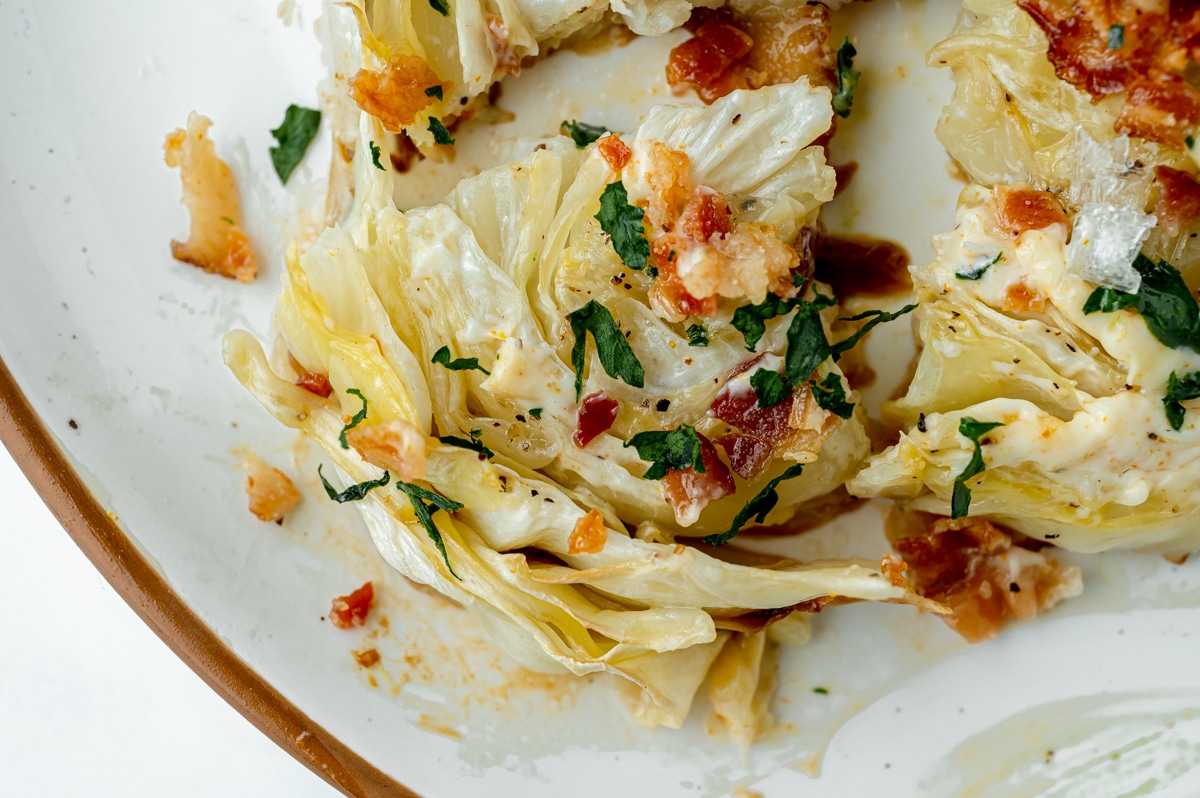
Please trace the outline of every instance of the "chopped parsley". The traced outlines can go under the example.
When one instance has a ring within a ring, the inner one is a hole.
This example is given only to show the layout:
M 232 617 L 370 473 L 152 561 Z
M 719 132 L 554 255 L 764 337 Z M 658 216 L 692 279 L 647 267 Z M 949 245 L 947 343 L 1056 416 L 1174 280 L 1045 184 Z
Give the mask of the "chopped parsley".
M 1123 24 L 1118 23 L 1110 26 L 1107 32 L 1107 46 L 1109 50 L 1113 50 L 1118 49 L 1125 45 L 1124 28 Z
M 382 477 L 376 480 L 370 480 L 352 485 L 340 493 L 330 484 L 321 471 L 321 465 L 318 465 L 318 474 L 329 499 L 339 503 L 343 503 L 362 500 L 373 489 L 387 485 L 390 479 L 390 473 L 385 471 Z
M 429 0 L 429 6 L 443 16 L 448 17 L 450 13 L 450 8 L 448 0 Z
M 854 334 L 832 346 L 832 355 L 835 361 L 839 360 L 841 355 L 856 345 L 858 341 L 877 325 L 892 321 L 911 312 L 917 308 L 917 304 L 910 304 L 894 312 L 887 312 L 880 310 L 869 310 L 851 317 L 841 317 L 840 321 L 855 321 L 870 318 L 868 322 Z
M 397 489 L 406 494 L 417 518 L 440 553 L 451 575 L 460 580 L 450 563 L 444 541 L 431 516 L 440 509 L 450 513 L 463 509 L 464 505 L 423 487 L 397 480 Z
M 956 279 L 977 281 L 989 270 L 987 269 L 999 262 L 1003 256 L 1003 252 L 999 252 L 994 258 L 988 259 L 984 256 L 975 259 L 969 266 L 962 270 L 955 273 Z
M 972 456 L 966 468 L 954 481 L 951 506 L 951 518 L 956 519 L 968 516 L 971 499 L 971 488 L 966 485 L 967 481 L 983 472 L 986 467 L 983 460 L 980 439 L 988 432 L 1005 425 L 999 422 L 982 422 L 970 417 L 962 417 L 958 432 L 973 442 L 974 448 Z
M 735 310 L 731 323 L 733 327 L 742 333 L 747 350 L 753 352 L 761 338 L 765 333 L 765 322 L 789 312 L 793 306 L 793 301 L 783 299 L 770 292 L 761 304 L 755 305 L 750 305 L 739 307 Z
M 448 346 L 444 346 L 437 350 L 431 360 L 431 363 L 441 365 L 448 369 L 453 371 L 476 370 L 490 376 L 490 372 L 479 364 L 478 358 L 460 358 L 451 360 Z
M 353 415 L 349 423 L 345 425 L 339 436 L 339 441 L 343 449 L 350 449 L 346 437 L 347 432 L 360 424 L 366 418 L 368 403 L 364 395 L 357 388 L 349 388 L 345 393 L 356 396 L 361 400 L 363 405 L 361 409 Z
M 440 101 L 443 100 L 443 88 L 441 84 L 425 88 L 425 95 L 436 99 Z
M 636 270 L 645 269 L 650 253 L 650 246 L 646 238 L 643 224 L 644 212 L 641 208 L 629 204 L 627 192 L 622 181 L 617 181 L 606 186 L 600 198 L 600 209 L 595 218 L 600 224 L 603 231 L 608 234 L 613 248 L 626 266 Z
M 814 687 L 812 690 L 813 693 L 821 695 L 829 695 L 829 690 L 824 687 Z
M 807 379 L 819 364 L 835 353 L 827 341 L 820 316 L 820 310 L 836 304 L 836 299 L 818 293 L 813 301 L 800 300 L 797 306 L 797 311 L 787 331 L 787 349 L 785 355 L 785 375 L 789 382 L 796 385 Z
M 369 148 L 371 153 L 373 166 L 383 172 L 385 169 L 380 162 L 381 149 L 372 139 L 369 143 Z
M 268 149 L 276 173 L 284 184 L 303 158 L 307 149 L 316 135 L 320 124 L 321 114 L 319 110 L 305 108 L 293 104 L 288 107 L 283 121 L 279 127 L 271 131 L 272 136 L 276 139 L 278 146 Z
M 435 143 L 442 145 L 453 145 L 457 142 L 451 135 L 443 123 L 436 117 L 430 116 L 429 121 L 428 130 L 432 133 Z
M 689 346 L 698 347 L 707 347 L 709 343 L 708 335 L 706 330 L 701 324 L 697 323 L 688 327 L 686 331 L 689 341 Z
M 801 475 L 804 464 L 792 464 L 783 473 L 769 481 L 766 486 L 741 509 L 733 520 L 730 529 L 725 532 L 704 537 L 702 541 L 714 546 L 721 546 L 737 535 L 742 527 L 753 518 L 760 525 L 778 502 L 779 498 L 776 488 L 784 481 Z
M 1193 149 L 1195 144 L 1195 140 L 1194 136 L 1189 135 L 1185 137 L 1185 143 L 1188 149 Z
M 1132 265 L 1142 278 L 1141 286 L 1135 295 L 1104 287 L 1097 288 L 1087 299 L 1083 309 L 1086 314 L 1097 312 L 1109 312 L 1133 306 L 1142 316 L 1151 333 L 1164 345 L 1174 348 L 1186 347 L 1200 353 L 1200 308 L 1178 271 L 1163 259 L 1156 262 L 1139 253 Z
M 573 120 L 569 121 L 564 120 L 560 126 L 560 130 L 564 135 L 568 135 L 574 142 L 577 148 L 583 149 L 610 131 L 607 127 L 593 125 Z
M 1184 423 L 1186 409 L 1181 405 L 1182 401 L 1200 398 L 1200 372 L 1194 372 L 1186 375 L 1181 378 L 1173 371 L 1169 378 L 1166 394 L 1163 401 L 1167 418 L 1173 430 L 1179 431 Z
M 219 219 L 225 222 L 230 225 L 236 225 L 235 221 L 230 217 L 226 216 L 220 216 Z
M 440 436 L 436 439 L 443 444 L 474 451 L 485 457 L 490 459 L 494 456 L 494 452 L 487 447 L 479 440 L 480 436 L 480 430 L 473 428 L 470 432 L 470 438 L 465 438 L 454 436 Z
M 811 390 L 818 406 L 844 419 L 849 419 L 853 413 L 854 403 L 848 401 L 840 376 L 833 372 L 829 372 L 821 383 L 811 383 Z
M 837 52 L 837 76 L 838 80 L 837 89 L 832 99 L 833 110 L 841 117 L 849 117 L 858 80 L 861 73 L 853 70 L 853 59 L 858 53 L 847 37 Z
M 641 459 L 653 463 L 643 476 L 644 479 L 659 480 L 663 478 L 671 471 L 681 471 L 691 468 L 697 473 L 704 473 L 701 441 L 694 427 L 685 424 L 673 430 L 667 431 L 648 431 L 640 432 L 624 443 L 624 447 L 634 447 Z
M 575 341 L 571 354 L 572 363 L 576 376 L 575 380 L 576 402 L 581 397 L 586 347 L 586 332 L 592 332 L 601 366 L 610 377 L 620 379 L 635 388 L 644 388 L 644 369 L 607 308 L 593 299 L 585 305 L 568 315 Z
M 541 420 L 543 409 L 539 407 L 535 408 L 530 408 L 528 412 L 531 417 Z
M 759 368 L 751 376 L 749 382 L 756 395 L 759 409 L 774 407 L 788 397 L 792 392 L 792 388 L 781 374 L 769 369 Z

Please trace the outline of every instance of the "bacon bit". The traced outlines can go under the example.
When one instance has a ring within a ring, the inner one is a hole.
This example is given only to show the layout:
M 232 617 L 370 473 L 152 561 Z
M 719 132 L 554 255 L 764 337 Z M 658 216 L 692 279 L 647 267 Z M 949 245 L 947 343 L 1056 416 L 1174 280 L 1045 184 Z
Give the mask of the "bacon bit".
M 445 86 L 424 60 L 416 56 L 402 54 L 395 57 L 383 71 L 359 70 L 349 81 L 350 95 L 359 108 L 378 119 L 389 132 L 398 133 L 415 121 L 419 112 L 434 102 L 434 98 L 426 94 L 426 90 L 436 86 Z
M 685 88 L 694 89 L 704 103 L 709 104 L 737 89 L 748 87 L 745 75 L 731 67 L 751 51 L 755 40 L 730 22 L 714 18 L 701 25 L 693 37 L 671 50 L 666 70 L 667 83 L 677 92 Z
M 577 415 L 577 426 L 572 439 L 577 447 L 584 448 L 594 439 L 611 428 L 616 419 L 619 407 L 618 401 L 609 397 L 603 390 L 584 396 Z
M 495 62 L 495 68 L 512 76 L 518 76 L 521 71 L 521 57 L 517 54 L 512 46 L 509 27 L 501 17 L 493 15 L 488 17 L 485 25 L 488 37 L 489 48 Z
M 374 647 L 360 652 L 351 652 L 357 664 L 361 667 L 369 669 L 379 663 L 381 659 L 379 652 Z
M 912 290 L 912 284 L 908 269 L 911 257 L 899 243 L 867 236 L 820 235 L 812 242 L 816 279 L 829 284 L 836 296 L 843 298 L 850 296 L 882 296 Z
M 1187 130 L 1200 121 L 1200 93 L 1186 82 L 1184 73 L 1200 51 L 1200 8 L 1191 3 L 1145 2 L 1138 0 L 1078 0 L 1072 4 L 1051 0 L 1018 0 L 1017 5 L 1029 14 L 1050 40 L 1047 56 L 1059 78 L 1099 99 L 1122 91 L 1127 92 L 1116 130 L 1182 150 Z M 1123 26 L 1124 45 L 1114 49 L 1108 48 L 1108 32 L 1115 23 Z
M 374 596 L 373 584 L 369 580 L 361 587 L 348 595 L 339 597 L 334 599 L 328 617 L 335 627 L 342 629 L 346 629 L 363 626 L 373 602 Z
M 425 477 L 426 472 L 425 453 L 425 437 L 415 425 L 400 419 L 394 419 L 378 424 L 357 426 L 346 433 L 346 441 L 366 462 L 393 473 L 398 479 L 408 482 Z
M 705 186 L 700 186 L 695 188 L 676 225 L 676 229 L 681 231 L 684 236 L 696 242 L 708 242 L 713 236 L 727 235 L 731 232 L 730 211 L 723 194 Z
M 332 387 L 328 379 L 325 375 L 313 372 L 305 372 L 296 382 L 297 385 L 307 391 L 323 398 L 328 398 L 332 393 Z
M 754 436 L 735 433 L 729 433 L 715 438 L 714 442 L 723 448 L 729 460 L 734 473 L 746 480 L 752 481 L 765 472 L 773 458 L 773 449 L 767 441 Z
M 701 445 L 701 454 L 704 473 L 698 473 L 691 467 L 681 471 L 671 470 L 663 480 L 664 493 L 668 504 L 672 507 L 677 523 L 685 527 L 692 525 L 698 520 L 702 510 L 711 502 L 736 492 L 736 484 L 727 466 L 720 459 L 713 444 L 704 436 L 697 432 Z
M 1004 311 L 1041 313 L 1045 308 L 1045 297 L 1038 291 L 1027 286 L 1024 282 L 1019 281 L 1008 285 L 1002 305 Z
M 950 607 L 953 612 L 943 618 L 949 626 L 971 643 L 994 638 L 1002 626 L 1010 620 L 1031 618 L 1062 600 L 1079 594 L 1083 588 L 1079 568 L 1062 566 L 1054 559 L 1023 546 L 1024 537 L 977 517 L 954 520 L 919 513 L 894 510 L 887 520 L 888 533 L 896 550 L 909 566 L 912 585 L 918 594 Z
M 881 572 L 889 581 L 893 586 L 903 588 L 908 586 L 908 582 L 904 574 L 908 569 L 908 565 L 901 559 L 891 554 L 884 554 L 882 558 L 880 568 Z
M 284 517 L 299 503 L 301 496 L 290 479 L 283 472 L 268 465 L 253 453 L 248 453 L 243 459 L 242 465 L 247 473 L 244 488 L 249 501 L 249 511 L 261 521 L 282 524 Z
M 1159 227 L 1169 236 L 1178 236 L 1184 228 L 1190 226 L 1200 218 L 1200 183 L 1192 174 L 1164 166 L 1156 166 L 1154 171 L 1159 193 L 1154 209 L 1154 213 Z
M 613 172 L 621 172 L 632 158 L 632 152 L 619 137 L 613 134 L 602 136 L 597 142 L 597 146 L 601 155 L 608 164 Z
M 587 513 L 578 519 L 568 539 L 568 555 L 587 554 L 595 554 L 601 552 L 606 544 L 608 533 L 601 513 L 595 509 L 590 509 Z
M 690 160 L 684 152 L 672 149 L 658 140 L 643 145 L 639 143 L 635 164 L 637 170 L 649 186 L 649 204 L 645 214 L 652 233 L 669 230 L 691 197 Z
M 1011 186 L 996 186 L 993 191 L 996 224 L 1001 233 L 1015 239 L 1028 230 L 1044 229 L 1055 223 L 1067 224 L 1067 217 L 1059 201 L 1049 192 L 1035 190 L 1027 184 L 1019 183 Z
M 195 265 L 210 273 L 247 283 L 255 279 L 257 272 L 256 259 L 242 228 L 237 188 L 231 169 L 216 154 L 214 146 L 207 133 L 213 122 L 193 111 L 189 115 L 186 129 L 176 129 L 168 135 L 164 144 L 164 159 L 169 168 L 180 168 L 183 187 L 182 203 L 187 207 L 190 219 L 189 239 L 185 242 L 171 241 L 172 256 L 177 260 Z

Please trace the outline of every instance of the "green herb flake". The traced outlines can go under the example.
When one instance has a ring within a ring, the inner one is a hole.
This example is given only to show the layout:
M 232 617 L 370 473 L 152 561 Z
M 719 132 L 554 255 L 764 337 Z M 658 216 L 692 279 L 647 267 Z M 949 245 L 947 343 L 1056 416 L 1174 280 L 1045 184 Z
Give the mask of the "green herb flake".
M 868 318 L 872 319 L 851 336 L 833 345 L 833 355 L 835 362 L 844 353 L 855 346 L 859 341 L 877 325 L 895 320 L 911 312 L 917 308 L 918 304 L 910 304 L 894 312 L 887 312 L 879 310 L 869 310 L 851 317 L 840 318 L 841 321 L 856 321 Z
M 390 473 L 386 470 L 382 477 L 376 480 L 370 480 L 350 486 L 340 493 L 330 484 L 321 471 L 321 465 L 318 465 L 318 474 L 329 498 L 338 503 L 343 503 L 363 500 L 372 489 L 387 485 L 390 479 Z
M 1180 402 L 1200 398 L 1200 372 L 1195 372 L 1188 374 L 1181 378 L 1173 371 L 1169 378 L 1166 394 L 1163 400 L 1166 415 L 1172 429 L 1179 432 L 1184 422 L 1186 410 Z
M 1107 46 L 1109 50 L 1115 50 L 1120 48 L 1125 45 L 1124 28 L 1123 24 L 1118 23 L 1110 26 L 1107 32 Z
M 443 123 L 436 117 L 430 116 L 429 119 L 428 131 L 433 135 L 435 143 L 442 145 L 453 145 L 457 142 L 451 135 Z
M 442 557 L 449 571 L 457 580 L 462 581 L 451 565 L 443 538 L 431 516 L 440 509 L 450 513 L 463 509 L 464 505 L 423 487 L 398 480 L 396 488 L 407 495 L 415 514 Z
M 425 96 L 432 97 L 440 101 L 444 100 L 443 93 L 443 89 L 442 85 L 435 85 L 425 89 Z
M 837 90 L 832 99 L 833 110 L 841 117 L 848 117 L 851 111 L 855 90 L 861 73 L 853 70 L 853 59 L 858 53 L 847 37 L 837 52 L 837 75 L 838 81 Z
M 698 347 L 708 347 L 709 341 L 707 331 L 701 324 L 697 323 L 692 325 L 687 328 L 686 333 L 689 340 L 689 346 Z
M 535 408 L 532 408 L 528 410 L 529 415 L 536 419 L 541 419 L 542 417 L 543 409 L 539 407 Z
M 971 488 L 967 486 L 966 482 L 984 471 L 986 467 L 983 460 L 980 440 L 986 433 L 1005 425 L 999 422 L 982 422 L 970 417 L 962 417 L 959 426 L 959 433 L 973 442 L 974 450 L 966 469 L 955 479 L 952 496 L 951 518 L 956 519 L 968 516 L 971 499 Z
M 1132 265 L 1142 278 L 1141 286 L 1135 295 L 1102 287 L 1095 290 L 1086 301 L 1083 309 L 1086 314 L 1097 312 L 1110 312 L 1126 307 L 1136 308 L 1157 340 L 1171 348 L 1189 348 L 1200 353 L 1200 308 L 1178 271 L 1164 260 L 1154 261 L 1139 253 Z
M 494 452 L 484 445 L 479 439 L 479 430 L 472 430 L 470 434 L 471 438 L 465 438 L 454 436 L 440 436 L 436 439 L 443 444 L 477 452 L 482 456 L 489 459 L 494 456 Z
M 812 690 L 813 693 L 821 695 L 829 695 L 829 690 L 824 687 L 814 687 Z
M 811 389 L 818 406 L 844 419 L 849 419 L 853 413 L 854 403 L 847 401 L 847 396 L 841 378 L 835 373 L 829 372 L 821 383 L 812 383 Z
M 606 186 L 600 198 L 600 209 L 595 218 L 600 224 L 603 231 L 609 235 L 612 247 L 627 267 L 637 270 L 645 269 L 651 251 L 649 243 L 646 239 L 643 223 L 644 211 L 640 208 L 629 204 L 627 192 L 622 181 L 617 181 Z
M 431 363 L 441 365 L 450 370 L 454 371 L 477 370 L 485 374 L 490 376 L 490 372 L 479 364 L 478 358 L 462 358 L 451 360 L 449 346 L 444 346 L 437 350 L 431 360 Z
M 1189 135 L 1185 137 L 1185 143 L 1188 149 L 1193 149 L 1195 144 L 1195 140 L 1194 136 Z
M 703 542 L 716 546 L 722 545 L 737 535 L 743 526 L 753 518 L 759 524 L 764 523 L 767 516 L 779 501 L 777 486 L 784 481 L 801 475 L 804 464 L 792 464 L 780 475 L 769 481 L 765 487 L 741 509 L 735 517 L 728 531 L 702 538 Z
M 220 216 L 219 219 L 223 221 L 232 226 L 236 224 L 234 220 L 227 216 Z
M 450 14 L 450 8 L 448 0 L 429 0 L 429 4 L 432 9 L 436 11 L 444 17 L 448 17 Z
M 759 368 L 751 375 L 749 382 L 757 398 L 757 409 L 767 409 L 775 406 L 791 395 L 792 389 L 782 375 L 770 369 Z
M 564 135 L 568 135 L 574 142 L 577 148 L 583 149 L 609 132 L 607 127 L 593 125 L 573 120 L 569 121 L 564 120 L 560 126 L 560 130 Z
M 307 149 L 316 135 L 320 124 L 321 114 L 319 110 L 305 108 L 293 104 L 288 107 L 283 121 L 279 127 L 271 131 L 272 136 L 276 139 L 278 146 L 270 148 L 269 152 L 274 168 L 282 182 L 286 184 L 291 174 L 303 158 Z
M 985 260 L 986 255 L 978 258 L 970 265 L 961 271 L 957 271 L 955 274 L 956 279 L 976 281 L 983 277 L 990 267 L 999 262 L 1003 256 L 1003 252 L 1001 252 L 989 260 Z
M 742 333 L 747 350 L 753 352 L 761 338 L 765 333 L 765 322 L 789 312 L 793 306 L 792 302 L 782 299 L 774 294 L 768 294 L 762 303 L 755 305 L 742 306 L 735 310 L 731 323 L 734 328 Z
M 380 161 L 381 149 L 372 139 L 369 143 L 369 148 L 371 153 L 373 166 L 382 171 L 386 169 L 382 166 Z
M 623 381 L 633 387 L 644 388 L 644 369 L 607 308 L 593 299 L 585 305 L 568 315 L 575 341 L 571 354 L 572 364 L 576 374 L 575 382 L 576 402 L 581 398 L 586 347 L 586 333 L 591 331 L 601 365 L 609 376 Z
M 701 440 L 693 426 L 683 425 L 673 430 L 667 431 L 645 431 L 637 434 L 623 444 L 625 448 L 632 447 L 636 449 L 641 459 L 653 463 L 643 476 L 646 480 L 661 480 L 671 471 L 681 471 L 691 468 L 697 473 L 704 473 Z
M 813 301 L 798 301 L 796 313 L 787 331 L 787 350 L 785 354 L 785 377 L 793 384 L 798 384 L 808 379 L 817 366 L 827 358 L 834 354 L 834 349 L 828 343 L 820 316 L 820 310 L 836 304 L 836 299 L 818 293 Z
M 358 397 L 362 402 L 362 408 L 354 414 L 349 423 L 345 425 L 339 436 L 339 440 L 340 444 L 343 449 L 350 449 L 346 437 L 347 432 L 360 424 L 366 418 L 368 405 L 367 399 L 357 388 L 349 388 L 345 393 Z

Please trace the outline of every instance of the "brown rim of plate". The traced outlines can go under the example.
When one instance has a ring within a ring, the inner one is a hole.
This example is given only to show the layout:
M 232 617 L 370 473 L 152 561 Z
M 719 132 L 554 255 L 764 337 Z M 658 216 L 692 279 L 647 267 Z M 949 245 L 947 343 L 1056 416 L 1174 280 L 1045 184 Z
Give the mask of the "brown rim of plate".
M 0 359 L 0 439 L 63 528 L 112 587 L 173 652 L 232 707 L 279 746 L 340 791 L 354 798 L 417 798 L 415 793 L 392 779 L 311 720 L 243 661 L 191 610 L 135 546 L 82 481 L 24 395 L 4 363 Z

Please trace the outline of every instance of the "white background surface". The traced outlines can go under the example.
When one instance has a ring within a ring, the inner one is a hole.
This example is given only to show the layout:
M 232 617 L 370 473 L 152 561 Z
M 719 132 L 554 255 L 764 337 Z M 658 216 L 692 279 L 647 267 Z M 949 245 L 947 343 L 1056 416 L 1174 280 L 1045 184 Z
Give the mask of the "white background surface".
M 341 795 L 266 738 L 206 686 L 145 625 L 101 577 L 58 524 L 7 453 L 0 446 L 0 502 L 5 518 L 0 536 L 0 688 L 0 796 L 85 796 L 89 798 L 155 796 L 286 796 L 290 798 L 326 798 Z

